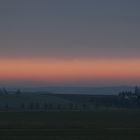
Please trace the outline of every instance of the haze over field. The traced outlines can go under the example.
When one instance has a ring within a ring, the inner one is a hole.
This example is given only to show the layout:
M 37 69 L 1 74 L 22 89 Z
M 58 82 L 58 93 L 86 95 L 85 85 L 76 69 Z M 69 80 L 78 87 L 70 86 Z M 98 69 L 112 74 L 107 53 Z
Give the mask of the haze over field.
M 7 1 L 2 0 L 0 3 L 0 15 L 1 19 L 0 26 L 0 81 L 1 86 L 20 85 L 38 86 L 42 85 L 57 86 L 102 86 L 127 85 L 140 85 L 140 58 L 139 54 L 140 50 L 140 20 L 139 16 L 140 10 L 140 1 L 136 0 L 119 0 L 115 1 L 109 0 L 64 0 L 46 0 L 48 1 L 40 0 L 5 0 Z

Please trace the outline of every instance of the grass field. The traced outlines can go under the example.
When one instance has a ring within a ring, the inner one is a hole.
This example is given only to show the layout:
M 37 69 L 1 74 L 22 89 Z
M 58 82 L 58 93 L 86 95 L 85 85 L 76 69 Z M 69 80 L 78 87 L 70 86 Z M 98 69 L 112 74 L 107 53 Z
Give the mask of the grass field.
M 140 111 L 96 111 L 94 112 L 0 112 L 0 140 L 140 140 Z

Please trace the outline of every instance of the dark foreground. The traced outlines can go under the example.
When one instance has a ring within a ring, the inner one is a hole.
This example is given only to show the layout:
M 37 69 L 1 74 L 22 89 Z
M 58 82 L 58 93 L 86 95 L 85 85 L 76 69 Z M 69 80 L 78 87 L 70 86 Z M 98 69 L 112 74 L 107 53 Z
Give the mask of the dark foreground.
M 140 111 L 96 111 L 94 112 L 0 112 L 0 140 L 140 140 Z

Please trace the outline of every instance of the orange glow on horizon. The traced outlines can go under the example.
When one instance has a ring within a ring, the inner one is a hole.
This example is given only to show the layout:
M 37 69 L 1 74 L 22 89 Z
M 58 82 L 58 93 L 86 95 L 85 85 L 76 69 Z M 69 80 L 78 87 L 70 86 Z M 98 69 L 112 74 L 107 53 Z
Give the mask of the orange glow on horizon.
M 58 80 L 101 80 L 101 79 L 105 80 L 109 80 L 114 79 L 114 80 L 129 79 L 136 79 L 140 78 L 140 59 L 122 59 L 124 60 L 118 59 L 111 59 L 113 60 L 105 59 L 81 59 L 77 60 L 49 59 L 0 59 L 0 79 L 3 80 L 49 80 L 53 81 Z

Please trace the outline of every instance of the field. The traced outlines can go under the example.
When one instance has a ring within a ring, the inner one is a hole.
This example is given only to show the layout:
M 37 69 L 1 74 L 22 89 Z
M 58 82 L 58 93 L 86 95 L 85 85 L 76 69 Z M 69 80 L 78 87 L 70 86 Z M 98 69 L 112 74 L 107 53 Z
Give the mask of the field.
M 140 111 L 128 110 L 124 111 L 105 111 L 83 112 L 0 112 L 0 140 L 139 140 L 140 138 Z

